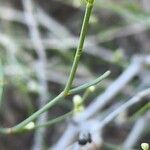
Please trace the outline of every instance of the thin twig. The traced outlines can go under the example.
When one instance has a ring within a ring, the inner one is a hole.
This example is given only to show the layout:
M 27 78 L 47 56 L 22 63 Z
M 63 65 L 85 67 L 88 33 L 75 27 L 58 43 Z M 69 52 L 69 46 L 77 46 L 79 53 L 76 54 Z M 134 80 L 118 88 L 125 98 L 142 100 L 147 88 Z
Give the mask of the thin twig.
M 46 122 L 38 125 L 34 125 L 36 126 L 32 129 L 35 129 L 43 127 L 48 127 L 57 123 L 69 117 L 73 114 L 73 111 L 71 111 L 61 116 Z
M 126 110 L 126 109 L 139 102 L 142 100 L 143 100 L 144 97 L 149 96 L 150 96 L 150 88 L 147 89 L 140 92 L 132 98 L 125 103 L 124 104 L 114 111 L 109 115 L 102 121 L 101 122 L 99 128 L 99 129 L 104 127 L 105 126 L 114 119 L 117 115 Z
M 72 85 L 73 81 L 74 80 L 77 69 L 79 63 L 80 57 L 83 51 L 83 48 L 86 35 L 88 28 L 89 21 L 93 6 L 94 0 L 89 1 L 91 2 L 87 2 L 85 14 L 81 30 L 80 34 L 79 43 L 78 47 L 77 48 L 73 63 L 69 77 L 68 81 L 67 82 L 64 90 L 64 94 L 67 95 Z
M 56 97 L 46 104 L 40 109 L 34 113 L 26 119 L 20 123 L 13 127 L 9 128 L 0 128 L 0 133 L 4 134 L 8 134 L 20 132 L 25 129 L 23 128 L 29 123 L 35 119 L 41 114 L 48 110 L 48 109 L 52 107 L 57 103 L 64 98 L 65 98 L 65 96 L 64 92 L 61 92 L 60 94 L 56 96 Z M 80 92 L 81 88 L 76 87 L 76 88 L 70 90 L 75 92 L 71 93 L 73 92 L 68 92 L 71 94 L 69 95 L 74 94 L 75 94 L 79 92 Z M 86 87 L 84 85 L 84 88 L 88 88 L 90 86 L 92 86 L 91 83 L 89 84 L 85 84 L 88 86 Z M 95 80 L 93 83 L 95 84 Z
M 25 17 L 27 24 L 29 28 L 29 32 L 31 40 L 33 44 L 34 48 L 37 53 L 38 57 L 38 62 L 37 66 L 38 66 L 36 69 L 37 75 L 39 82 L 40 87 L 39 94 L 38 105 L 39 108 L 43 107 L 46 103 L 46 98 L 48 93 L 48 89 L 46 77 L 46 56 L 45 49 L 43 45 L 41 40 L 40 35 L 38 28 L 38 25 L 35 19 L 33 12 L 33 4 L 32 0 L 25 0 L 27 1 L 22 0 L 25 11 Z M 43 149 L 44 139 L 45 132 L 45 128 L 41 128 L 37 130 L 36 130 L 34 138 L 34 140 L 32 149 L 35 150 L 40 149 L 38 150 Z M 43 123 L 47 121 L 47 113 L 43 113 L 39 118 L 38 117 L 37 124 L 39 124 Z
M 108 102 L 112 100 L 112 98 L 120 92 L 125 86 L 129 81 L 131 81 L 134 76 L 138 74 L 141 69 L 141 68 L 143 64 L 143 60 L 141 58 L 137 57 L 134 57 L 132 61 L 128 68 L 113 82 L 106 90 L 103 94 L 97 97 L 95 101 L 88 106 L 85 112 L 81 115 L 79 120 L 85 120 L 91 117 L 97 112 L 101 110 Z

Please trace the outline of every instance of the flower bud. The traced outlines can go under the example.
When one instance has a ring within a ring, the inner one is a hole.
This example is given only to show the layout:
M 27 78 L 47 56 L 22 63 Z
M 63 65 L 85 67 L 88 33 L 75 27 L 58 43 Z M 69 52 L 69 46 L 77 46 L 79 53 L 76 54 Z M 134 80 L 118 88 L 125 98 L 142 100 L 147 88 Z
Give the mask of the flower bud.
M 28 130 L 32 130 L 35 126 L 35 123 L 33 122 L 29 122 L 24 128 Z
M 147 143 L 142 143 L 141 146 L 142 149 L 145 150 L 149 150 L 149 144 Z
M 80 95 L 75 95 L 73 98 L 74 109 L 74 113 L 77 114 L 84 111 L 83 99 L 82 98 Z
M 94 92 L 95 90 L 95 86 L 91 86 L 88 88 L 90 92 Z

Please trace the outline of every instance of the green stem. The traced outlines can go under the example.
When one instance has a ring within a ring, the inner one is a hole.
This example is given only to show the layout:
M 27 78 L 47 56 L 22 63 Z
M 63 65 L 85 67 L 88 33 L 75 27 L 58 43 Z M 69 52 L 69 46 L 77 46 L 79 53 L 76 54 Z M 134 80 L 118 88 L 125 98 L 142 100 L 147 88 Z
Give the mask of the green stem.
M 61 92 L 60 94 L 44 106 L 36 112 L 34 113 L 29 117 L 17 125 L 13 127 L 9 128 L 0 128 L 0 133 L 5 134 L 7 134 L 19 132 L 30 122 L 37 118 L 38 116 L 46 111 L 57 103 L 63 98 L 65 97 L 64 92 Z M 97 84 L 102 80 L 107 77 L 110 73 L 110 71 L 108 71 L 101 76 L 95 80 L 80 86 L 73 89 L 69 91 L 69 95 L 72 95 L 77 93 L 93 85 L 96 85 Z
M 34 113 L 26 119 L 17 125 L 13 127 L 9 128 L 0 128 L 0 133 L 5 134 L 9 134 L 19 132 L 30 122 L 37 118 L 38 116 L 46 111 L 57 103 L 63 96 L 64 95 L 63 92 L 61 93 L 51 101 L 44 106 L 40 109 Z
M 94 1 L 92 0 L 88 1 L 87 0 L 86 11 L 84 17 L 84 18 L 80 34 L 79 43 L 79 45 L 78 45 L 74 59 L 74 60 L 71 70 L 69 77 L 69 78 L 65 87 L 64 92 L 65 95 L 68 95 L 68 93 L 72 85 L 73 81 L 74 80 L 77 69 L 81 55 L 83 51 L 83 48 L 86 35 L 88 28 L 89 21 L 91 14 L 93 6 Z
M 96 85 L 97 84 L 107 77 L 110 73 L 110 71 L 106 71 L 105 73 L 93 81 L 90 82 L 82 85 L 69 91 L 68 94 L 68 95 L 77 93 L 78 91 L 82 91 L 93 85 Z
M 35 129 L 43 127 L 48 127 L 61 121 L 69 117 L 73 114 L 73 111 L 69 112 L 61 116 L 51 120 L 45 123 L 38 125 L 34 125 L 36 126 L 32 129 Z
M 129 122 L 131 122 L 137 119 L 139 117 L 137 116 L 143 115 L 146 111 L 150 109 L 150 102 L 147 103 L 141 108 L 136 112 L 129 118 Z
M 81 90 L 85 89 L 93 84 L 94 83 L 92 81 L 90 84 L 84 84 L 84 85 L 74 89 L 70 90 L 73 81 L 76 73 L 77 68 L 79 63 L 80 57 L 83 51 L 83 47 L 87 31 L 90 17 L 92 11 L 94 0 L 87 0 L 87 2 L 85 14 L 82 27 L 81 30 L 80 36 L 79 43 L 75 56 L 74 60 L 69 77 L 68 81 L 65 87 L 63 92 L 62 92 L 52 100 L 40 109 L 34 113 L 26 119 L 17 125 L 11 128 L 0 128 L 0 133 L 6 134 L 15 133 L 20 131 L 29 123 L 38 117 L 38 116 L 46 111 L 53 106 L 63 98 L 69 93 L 69 94 L 73 94 Z M 95 85 L 98 81 L 99 82 L 99 78 L 97 82 L 97 79 L 96 82 L 94 82 Z

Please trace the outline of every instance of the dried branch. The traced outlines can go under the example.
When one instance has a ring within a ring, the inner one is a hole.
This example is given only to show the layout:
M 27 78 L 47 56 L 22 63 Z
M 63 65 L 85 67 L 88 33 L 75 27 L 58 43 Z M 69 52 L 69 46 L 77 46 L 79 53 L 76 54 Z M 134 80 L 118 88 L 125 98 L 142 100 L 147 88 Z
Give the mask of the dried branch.
M 44 106 L 46 104 L 47 100 L 48 89 L 46 75 L 46 64 L 47 64 L 46 60 L 46 56 L 45 49 L 41 40 L 40 33 L 39 33 L 37 21 L 35 19 L 33 12 L 33 4 L 32 0 L 25 0 L 27 1 L 22 0 L 23 4 L 25 12 L 24 11 L 26 21 L 29 28 L 29 32 L 31 40 L 33 44 L 34 48 L 37 53 L 38 57 L 38 60 L 36 69 L 37 75 L 39 82 L 40 88 L 39 92 L 38 107 L 40 108 Z M 32 149 L 35 150 L 39 149 L 43 149 L 44 141 L 44 137 L 46 128 L 45 130 L 44 126 L 43 128 L 37 129 L 35 133 L 33 146 Z M 47 120 L 47 113 L 44 113 L 38 118 L 37 123 L 37 124 L 41 124 L 46 122 Z

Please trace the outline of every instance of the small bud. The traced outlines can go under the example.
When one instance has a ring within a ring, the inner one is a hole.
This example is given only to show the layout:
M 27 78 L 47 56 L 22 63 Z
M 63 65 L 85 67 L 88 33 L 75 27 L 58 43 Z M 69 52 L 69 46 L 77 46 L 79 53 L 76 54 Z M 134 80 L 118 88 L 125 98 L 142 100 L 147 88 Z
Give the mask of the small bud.
M 79 112 L 83 112 L 84 111 L 83 100 L 80 95 L 76 95 L 73 97 L 74 109 L 74 113 L 75 115 L 81 113 Z
M 121 49 L 117 49 L 114 53 L 113 58 L 114 56 L 113 60 L 114 58 L 114 62 L 117 62 L 115 63 L 120 62 L 123 60 L 123 51 Z
M 31 122 L 27 124 L 24 128 L 28 130 L 30 130 L 34 128 L 35 127 L 35 123 L 33 122 Z
M 149 144 L 147 143 L 142 143 L 141 146 L 142 149 L 145 150 L 149 150 Z
M 82 99 L 80 95 L 75 95 L 73 98 L 73 102 L 75 106 L 80 106 L 82 103 Z
M 89 89 L 90 92 L 94 92 L 95 90 L 95 86 L 90 86 Z

